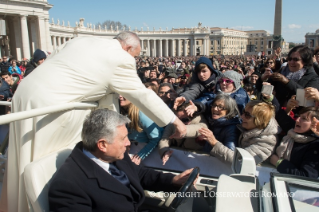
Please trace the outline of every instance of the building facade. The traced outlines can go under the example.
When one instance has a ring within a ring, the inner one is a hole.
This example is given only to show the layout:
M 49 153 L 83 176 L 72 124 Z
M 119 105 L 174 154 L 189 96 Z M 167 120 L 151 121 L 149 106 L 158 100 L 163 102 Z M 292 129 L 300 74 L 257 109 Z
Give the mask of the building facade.
M 307 33 L 305 36 L 305 46 L 306 44 L 309 48 L 314 49 L 318 47 L 319 47 L 319 29 L 314 33 Z
M 74 37 L 93 36 L 110 39 L 120 32 L 119 27 L 108 29 L 104 26 L 97 26 L 84 22 L 83 18 L 76 22 L 74 27 L 64 21 L 49 19 L 49 11 L 53 6 L 46 0 L 0 0 L 0 22 L 4 20 L 6 33 L 2 33 L 0 40 L 1 55 L 11 55 L 19 60 L 32 57 L 33 52 L 38 48 L 50 52 L 54 50 Z M 188 28 L 156 29 L 158 30 L 148 28 L 122 29 L 132 31 L 138 34 L 141 40 L 142 55 L 146 55 L 154 57 L 171 56 L 218 55 L 216 54 L 231 55 L 256 54 L 263 51 L 267 54 L 272 54 L 273 36 L 268 33 L 264 30 L 244 31 L 232 29 L 215 27 L 204 27 L 200 22 L 197 27 Z M 253 45 L 255 48 L 247 52 L 247 45 Z

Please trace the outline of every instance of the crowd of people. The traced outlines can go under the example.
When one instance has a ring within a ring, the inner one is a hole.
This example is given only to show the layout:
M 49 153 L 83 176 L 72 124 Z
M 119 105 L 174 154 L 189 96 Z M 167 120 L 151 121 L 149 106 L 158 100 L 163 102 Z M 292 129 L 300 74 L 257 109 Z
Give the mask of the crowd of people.
M 167 163 L 173 151 L 170 147 L 175 146 L 187 149 L 205 152 L 229 164 L 232 162 L 235 148 L 240 147 L 245 149 L 254 157 L 256 164 L 269 163 L 276 167 L 278 172 L 314 178 L 319 178 L 319 158 L 317 154 L 319 150 L 319 91 L 319 65 L 319 48 L 314 51 L 304 46 L 295 46 L 285 57 L 281 53 L 281 49 L 277 48 L 274 55 L 247 56 L 226 56 L 222 55 L 207 57 L 161 57 L 157 58 L 145 57 L 136 57 L 137 74 L 146 87 L 154 91 L 187 127 L 187 133 L 183 139 L 169 138 L 174 132 L 174 128 L 169 125 L 162 129 L 140 112 L 123 105 L 124 99 L 120 98 L 122 114 L 127 115 L 135 124 L 128 125 L 130 142 L 143 142 L 148 144 L 131 160 L 138 164 L 158 146 L 159 151 L 163 164 Z M 296 95 L 298 88 L 304 92 L 304 98 L 313 103 L 306 108 L 296 100 Z M 267 86 L 272 88 L 271 93 L 265 91 Z M 147 118 L 148 125 L 144 125 Z M 134 119 L 131 114 L 135 114 Z
M 137 202 L 128 201 L 129 207 L 138 205 L 143 202 L 144 194 L 141 189 L 149 184 L 157 185 L 156 190 L 161 189 L 159 185 L 169 186 L 173 184 L 181 186 L 191 171 L 187 170 L 179 175 L 164 175 L 142 168 L 143 161 L 151 154 L 159 154 L 164 165 L 169 162 L 174 151 L 173 146 L 212 155 L 228 165 L 233 161 L 235 147 L 241 147 L 254 157 L 256 164 L 269 163 L 282 173 L 315 178 L 319 177 L 319 76 L 319 48 L 314 51 L 305 46 L 295 46 L 286 56 L 282 55 L 279 47 L 273 55 L 239 56 L 228 55 L 173 57 L 152 57 L 140 56 L 140 41 L 137 35 L 131 32 L 121 32 L 115 39 L 79 38 L 73 39 L 59 52 L 45 62 L 47 54 L 39 49 L 35 51 L 33 57 L 29 62 L 25 60 L 18 62 L 13 57 L 2 56 L 0 96 L 1 101 L 10 101 L 12 97 L 13 112 L 25 111 L 61 103 L 88 101 L 98 101 L 106 95 L 120 94 L 118 100 L 121 115 L 105 109 L 92 111 L 88 109 L 82 111 L 74 110 L 13 122 L 10 126 L 8 156 L 5 188 L 6 195 L 18 199 L 19 204 L 7 202 L 10 208 L 26 208 L 28 204 L 25 193 L 24 180 L 21 174 L 28 164 L 51 153 L 65 148 L 78 142 L 71 155 L 53 179 L 57 186 L 50 187 L 49 198 L 51 208 L 69 206 L 83 207 L 81 198 L 85 197 L 90 208 L 95 207 L 88 196 L 93 195 L 103 205 L 104 201 L 97 194 L 91 194 L 91 187 L 87 185 L 87 190 L 82 194 L 67 185 L 74 184 L 78 189 L 83 181 L 72 181 L 73 177 L 80 179 L 69 167 L 76 167 L 82 178 L 99 187 L 81 168 L 104 170 L 114 177 L 114 185 L 104 185 L 112 190 L 118 181 L 130 191 L 126 194 Z M 143 143 L 144 147 L 130 158 L 125 152 L 130 152 L 130 144 Z M 2 115 L 10 113 L 9 106 L 0 106 Z M 77 205 L 69 201 L 64 202 L 66 195 L 76 191 L 71 195 Z M 90 65 L 85 61 L 89 57 L 95 58 L 96 63 Z M 144 173 L 150 173 L 152 183 L 143 177 Z M 86 45 L 86 52 L 78 51 Z M 84 164 L 72 161 L 83 160 Z M 118 202 L 124 201 L 121 194 Z M 144 178 L 146 184 L 140 185 Z
M 126 115 L 131 121 L 127 126 L 131 143 L 140 142 L 147 144 L 142 150 L 132 157 L 132 161 L 139 165 L 157 146 L 163 163 L 167 163 L 174 150 L 169 148 L 175 146 L 187 149 L 205 152 L 227 163 L 231 163 L 236 147 L 244 148 L 255 158 L 256 164 L 267 162 L 273 164 L 279 172 L 315 178 L 319 177 L 319 132 L 318 126 L 319 112 L 319 64 L 319 48 L 314 51 L 304 46 L 295 46 L 286 57 L 282 56 L 280 47 L 276 50 L 274 55 L 247 56 L 221 55 L 206 57 L 202 56 L 174 57 L 155 57 L 140 56 L 135 58 L 137 74 L 146 87 L 154 91 L 186 126 L 188 133 L 179 139 L 169 137 L 174 133 L 174 126 L 160 127 L 148 117 L 136 106 L 126 98 L 120 95 L 119 102 L 121 114 Z M 46 53 L 40 50 L 36 50 L 31 61 L 25 60 L 20 61 L 3 56 L 0 64 L 2 80 L 0 90 L 0 97 L 2 101 L 10 101 L 20 82 L 46 60 Z M 303 89 L 307 100 L 313 100 L 314 104 L 309 107 L 300 106 L 296 98 L 297 89 Z M 0 106 L 2 115 L 10 113 L 10 107 Z M 263 87 L 273 85 L 273 90 L 270 94 L 263 92 Z

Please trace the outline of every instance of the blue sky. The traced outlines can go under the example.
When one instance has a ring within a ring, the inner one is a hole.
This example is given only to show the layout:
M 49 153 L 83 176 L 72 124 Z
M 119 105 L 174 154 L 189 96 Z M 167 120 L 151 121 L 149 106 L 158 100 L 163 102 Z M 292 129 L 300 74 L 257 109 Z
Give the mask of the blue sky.
M 144 27 L 144 31 L 148 26 L 150 29 L 157 28 L 167 29 L 175 28 L 192 27 L 197 26 L 198 22 L 202 22 L 203 26 L 216 27 L 224 27 L 247 30 L 256 30 L 263 29 L 273 33 L 274 16 L 275 6 L 275 0 L 202 0 L 198 1 L 182 0 L 114 0 L 48 0 L 49 3 L 55 5 L 49 10 L 50 18 L 54 18 L 55 22 L 59 19 L 61 24 L 63 19 L 65 22 L 70 21 L 72 27 L 81 18 L 85 18 L 85 26 L 88 22 L 93 24 L 107 20 L 119 21 L 123 24 L 130 25 L 132 29 Z M 289 42 L 304 42 L 306 32 L 315 32 L 319 27 L 318 15 L 319 0 L 283 0 L 283 14 L 282 31 L 284 39 Z

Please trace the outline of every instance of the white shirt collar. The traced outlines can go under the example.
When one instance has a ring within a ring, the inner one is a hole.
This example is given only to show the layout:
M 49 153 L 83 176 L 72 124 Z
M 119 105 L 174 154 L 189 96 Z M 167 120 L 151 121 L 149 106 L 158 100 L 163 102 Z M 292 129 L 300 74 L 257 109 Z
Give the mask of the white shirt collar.
M 103 169 L 109 173 L 110 175 L 109 168 L 109 163 L 103 161 L 94 156 L 93 154 L 88 151 L 87 152 L 84 148 L 83 151 L 83 153 L 89 158 L 93 161 Z

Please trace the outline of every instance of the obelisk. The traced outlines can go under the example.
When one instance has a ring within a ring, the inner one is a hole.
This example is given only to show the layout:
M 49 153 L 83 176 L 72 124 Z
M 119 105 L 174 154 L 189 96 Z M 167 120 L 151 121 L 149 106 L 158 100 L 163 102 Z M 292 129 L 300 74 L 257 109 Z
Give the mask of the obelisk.
M 275 50 L 279 47 L 281 47 L 282 39 L 282 0 L 276 0 L 275 11 L 274 27 L 273 42 L 273 50 Z

